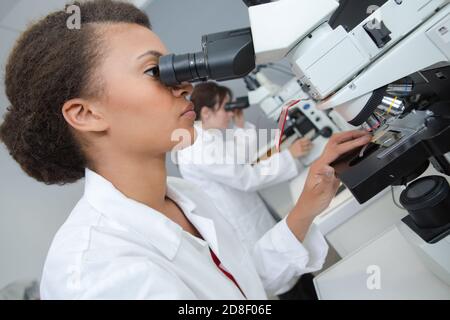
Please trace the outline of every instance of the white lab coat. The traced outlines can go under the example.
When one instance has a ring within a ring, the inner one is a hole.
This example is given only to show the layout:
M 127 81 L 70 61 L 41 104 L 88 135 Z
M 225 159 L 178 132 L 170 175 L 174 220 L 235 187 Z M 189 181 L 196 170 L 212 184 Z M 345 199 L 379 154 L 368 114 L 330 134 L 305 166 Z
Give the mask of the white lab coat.
M 276 184 L 287 181 L 297 176 L 302 168 L 299 162 L 294 159 L 288 150 L 275 154 L 267 160 L 261 162 L 253 166 L 249 163 L 245 164 L 236 164 L 236 152 L 237 148 L 252 149 L 247 147 L 255 142 L 256 132 L 253 125 L 246 123 L 245 129 L 254 131 L 254 134 L 248 134 L 249 139 L 244 143 L 239 143 L 244 139 L 229 139 L 224 142 L 224 152 L 220 153 L 218 149 L 222 150 L 220 132 L 216 130 L 203 130 L 200 123 L 196 123 L 197 138 L 192 146 L 178 152 L 178 167 L 183 178 L 199 186 L 213 201 L 225 219 L 235 228 L 241 242 L 251 251 L 256 242 L 276 223 L 257 191 Z M 242 133 L 242 129 L 236 129 L 237 135 Z M 248 159 L 255 158 L 250 154 Z
M 313 226 L 309 231 L 304 242 L 300 243 L 283 221 L 268 232 L 255 246 L 252 259 L 238 240 L 232 227 L 218 214 L 214 205 L 201 190 L 186 181 L 176 178 L 168 178 L 168 196 L 177 203 L 190 221 L 202 235 L 205 241 L 191 235 L 161 213 L 145 205 L 126 197 L 108 181 L 99 175 L 86 169 L 85 193 L 54 238 L 46 260 L 41 282 L 41 295 L 43 299 L 244 299 L 242 292 L 215 266 L 208 248 L 213 250 L 221 261 L 223 267 L 233 275 L 248 299 L 265 299 L 267 294 L 273 295 L 290 289 L 302 273 L 313 271 L 321 268 L 327 251 L 327 245 L 320 233 Z

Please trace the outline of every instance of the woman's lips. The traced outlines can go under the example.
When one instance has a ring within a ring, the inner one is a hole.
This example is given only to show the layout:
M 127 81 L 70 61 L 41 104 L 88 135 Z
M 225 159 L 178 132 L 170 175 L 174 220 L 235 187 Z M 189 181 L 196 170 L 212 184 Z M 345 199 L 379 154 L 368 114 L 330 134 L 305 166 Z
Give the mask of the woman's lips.
M 190 103 L 184 110 L 182 114 L 181 115 L 182 117 L 186 117 L 191 118 L 195 120 L 196 116 L 196 112 L 194 111 L 194 107 L 192 103 Z
M 182 114 L 183 117 L 186 117 L 191 118 L 195 120 L 196 116 L 196 112 L 192 110 L 188 111 Z

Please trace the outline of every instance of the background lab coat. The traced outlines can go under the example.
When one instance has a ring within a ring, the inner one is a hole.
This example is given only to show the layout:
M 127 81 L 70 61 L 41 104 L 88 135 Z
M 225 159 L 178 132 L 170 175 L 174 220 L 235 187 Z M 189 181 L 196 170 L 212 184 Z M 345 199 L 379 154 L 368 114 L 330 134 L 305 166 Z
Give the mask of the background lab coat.
M 293 158 L 290 152 L 286 150 L 272 156 L 268 159 L 253 166 L 249 164 L 223 164 L 226 159 L 233 159 L 236 141 L 230 140 L 226 141 L 227 146 L 224 153 L 217 157 L 217 146 L 220 137 L 214 137 L 220 132 L 216 130 L 205 130 L 197 123 L 195 127 L 197 131 L 198 137 L 192 146 L 178 152 L 179 169 L 183 178 L 199 186 L 212 199 L 222 215 L 236 230 L 240 240 L 250 251 L 258 240 L 276 223 L 257 191 L 276 184 L 290 180 L 298 175 L 301 164 Z M 253 125 L 246 123 L 246 128 L 254 131 L 253 137 L 257 137 Z M 265 175 L 260 171 L 270 168 L 270 175 Z M 250 141 L 247 145 L 239 144 L 237 148 L 245 148 L 254 141 Z M 278 166 L 273 164 L 278 161 Z
M 301 274 L 320 269 L 324 261 L 328 247 L 320 232 L 313 227 L 309 231 L 302 245 L 282 220 L 255 245 L 252 259 L 235 235 L 233 228 L 226 222 L 202 191 L 186 181 L 175 178 L 168 178 L 168 196 L 176 202 L 206 241 L 197 238 L 184 231 L 181 227 L 156 210 L 126 197 L 107 180 L 90 170 L 86 170 L 85 193 L 56 235 L 50 248 L 44 268 L 41 284 L 41 298 L 46 299 L 244 299 L 242 293 L 217 267 L 211 258 L 209 247 L 214 251 L 224 266 L 236 279 L 248 299 L 265 299 L 267 294 L 274 295 L 289 290 Z

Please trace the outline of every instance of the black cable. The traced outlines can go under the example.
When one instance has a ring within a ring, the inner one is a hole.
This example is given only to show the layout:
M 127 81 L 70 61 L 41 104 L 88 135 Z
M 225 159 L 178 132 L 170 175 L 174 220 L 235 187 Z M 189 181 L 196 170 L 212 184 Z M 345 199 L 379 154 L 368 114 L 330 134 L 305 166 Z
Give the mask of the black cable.
M 394 193 L 394 188 L 395 187 L 391 186 L 391 193 L 393 202 L 395 205 L 396 206 L 401 209 L 403 210 L 407 210 L 404 207 L 397 203 L 397 199 L 396 201 Z
M 436 115 L 432 115 L 428 117 L 430 118 L 434 118 L 441 119 L 450 120 L 450 116 Z

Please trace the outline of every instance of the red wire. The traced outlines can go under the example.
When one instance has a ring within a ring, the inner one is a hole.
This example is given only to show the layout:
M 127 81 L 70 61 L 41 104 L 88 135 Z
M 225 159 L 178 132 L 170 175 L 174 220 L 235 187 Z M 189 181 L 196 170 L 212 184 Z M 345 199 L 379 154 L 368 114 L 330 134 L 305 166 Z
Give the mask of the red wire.
M 294 100 L 290 101 L 288 105 L 282 108 L 282 110 L 280 116 L 280 120 L 283 113 L 284 111 L 285 113 L 282 125 L 280 131 L 280 135 L 277 146 L 276 147 L 277 151 L 280 151 L 280 147 L 282 138 L 283 136 L 285 125 L 286 122 L 289 109 L 297 104 L 301 101 L 303 101 L 300 99 L 296 99 L 298 100 Z

